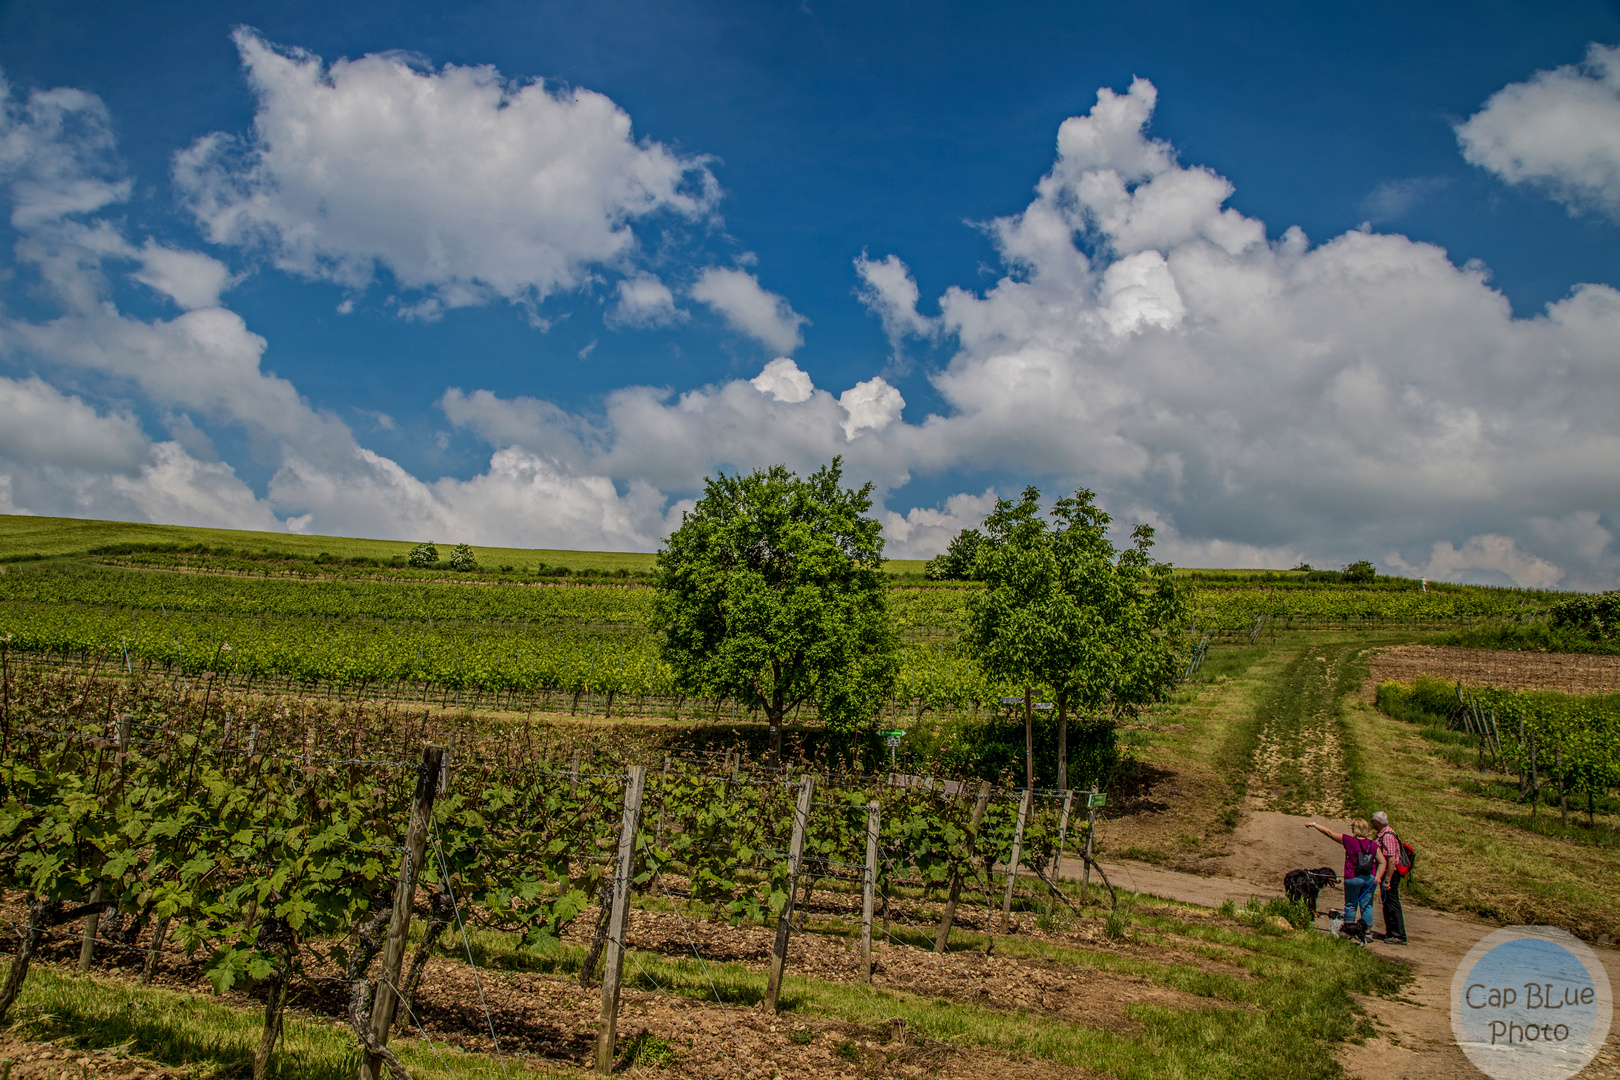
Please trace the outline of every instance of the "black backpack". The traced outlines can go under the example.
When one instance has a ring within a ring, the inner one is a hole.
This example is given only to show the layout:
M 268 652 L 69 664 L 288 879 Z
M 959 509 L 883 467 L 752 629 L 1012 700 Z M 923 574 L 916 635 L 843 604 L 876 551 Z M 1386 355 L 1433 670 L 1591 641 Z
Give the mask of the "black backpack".
M 1373 875 L 1376 871 L 1376 845 L 1372 850 L 1361 849 L 1356 852 L 1355 862 L 1356 877 L 1364 877 Z

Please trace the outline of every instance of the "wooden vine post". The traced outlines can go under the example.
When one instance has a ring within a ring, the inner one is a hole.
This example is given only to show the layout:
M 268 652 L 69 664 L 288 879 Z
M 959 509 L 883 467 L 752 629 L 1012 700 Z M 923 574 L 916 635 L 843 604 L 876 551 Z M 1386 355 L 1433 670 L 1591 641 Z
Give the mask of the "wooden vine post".
M 616 1023 L 624 960 L 624 942 L 627 930 L 635 850 L 635 836 L 638 825 L 646 773 L 645 766 L 632 766 L 628 769 L 609 924 L 595 1064 L 598 1074 L 609 1075 L 612 1070 L 616 1048 Z
M 1074 793 L 1071 788 L 1064 791 L 1064 797 L 1059 826 L 1057 847 L 1053 857 L 1049 883 L 1052 890 L 1056 891 L 1056 886 L 1059 876 Z
M 1097 799 L 1099 792 L 1095 778 L 1092 787 L 1087 793 L 1088 824 L 1083 858 L 1082 903 L 1089 901 L 1089 885 L 1091 870 Z
M 879 802 L 874 801 L 867 804 L 866 864 L 863 885 L 863 914 L 861 951 L 863 976 L 868 983 L 872 978 L 872 931 L 875 903 L 875 884 L 878 873 L 878 855 L 881 808 Z
M 78 970 L 82 972 L 88 971 L 92 966 L 100 916 L 100 908 L 95 908 L 86 915 L 82 932 L 80 953 L 78 963 Z M 89 905 L 96 905 L 102 902 L 105 882 L 97 881 L 93 888 L 88 901 Z
M 386 1047 L 398 1001 L 396 988 L 399 984 L 416 884 L 426 847 L 433 805 L 439 789 L 445 751 L 442 747 L 428 746 L 423 749 L 412 800 L 405 850 L 396 883 L 380 974 L 374 995 L 370 1021 L 370 1037 L 375 1046 Z M 362 1056 L 358 1080 L 380 1080 L 385 1071 L 383 1055 L 367 1050 Z
M 947 899 L 936 936 L 934 952 L 941 955 L 946 951 L 949 933 L 951 929 L 964 881 L 963 869 L 959 866 L 953 871 Z M 968 840 L 969 849 L 966 861 L 970 862 L 976 856 L 978 832 L 987 809 L 992 788 L 989 781 L 981 781 L 971 818 L 970 833 Z
M 804 842 L 814 789 L 814 777 L 805 773 L 801 779 L 790 841 L 788 879 L 783 907 L 778 919 L 767 992 L 767 1009 L 776 1013 L 787 954 L 791 922 Z
M 1033 794 L 1033 788 L 1026 788 L 1020 801 L 1007 876 L 1007 883 L 1003 902 L 1001 920 L 1001 933 L 1008 933 L 1011 906 L 1021 854 L 1023 835 L 1031 806 Z

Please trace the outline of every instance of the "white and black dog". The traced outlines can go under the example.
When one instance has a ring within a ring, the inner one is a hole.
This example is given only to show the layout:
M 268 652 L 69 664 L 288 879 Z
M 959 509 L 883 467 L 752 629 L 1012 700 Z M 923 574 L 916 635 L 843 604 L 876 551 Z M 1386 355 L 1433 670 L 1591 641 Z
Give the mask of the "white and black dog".
M 1292 870 L 1285 875 L 1283 883 L 1286 896 L 1291 900 L 1304 901 L 1313 918 L 1317 915 L 1317 898 L 1322 889 L 1340 884 L 1339 876 L 1330 866 L 1307 870 L 1303 869 Z

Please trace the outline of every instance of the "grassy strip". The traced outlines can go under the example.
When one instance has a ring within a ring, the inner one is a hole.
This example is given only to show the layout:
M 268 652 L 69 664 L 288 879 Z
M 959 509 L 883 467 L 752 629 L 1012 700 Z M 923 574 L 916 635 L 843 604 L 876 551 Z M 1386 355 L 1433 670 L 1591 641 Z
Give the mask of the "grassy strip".
M 1210 1009 L 1192 1011 L 1145 1005 L 1125 1010 L 1144 1030 L 1129 1037 L 1023 1009 L 1002 1009 L 795 975 L 790 969 L 782 1000 L 783 1010 L 875 1027 L 901 1017 L 915 1035 L 952 1044 L 1102 1070 L 1124 1080 L 1137 1077 L 1284 1077 L 1337 1074 L 1331 1044 L 1370 1033 L 1350 994 L 1393 994 L 1407 977 L 1405 969 L 1321 934 L 1281 931 L 1262 921 L 1269 909 L 1220 920 L 1179 916 L 1177 907 L 1122 893 L 1120 937 L 1150 946 L 1183 948 L 1247 973 L 1208 970 L 1133 952 L 1073 947 L 1050 939 L 997 935 L 996 954 L 1137 978 L 1210 1001 Z M 764 1000 L 765 974 L 739 963 L 707 962 L 633 950 L 625 968 L 626 986 L 747 1008 Z M 564 944 L 540 955 L 515 952 L 505 934 L 473 933 L 472 946 L 481 966 L 575 975 L 583 952 Z M 854 937 L 859 930 L 845 919 L 813 923 L 816 936 Z M 933 935 L 924 928 L 896 925 L 890 933 L 898 941 L 930 947 Z M 952 933 L 953 951 L 982 950 L 991 940 L 979 932 Z
M 1403 976 L 1395 965 L 1317 934 L 1285 932 L 1254 919 L 1187 919 L 1176 908 L 1125 895 L 1122 936 L 1144 945 L 1185 949 L 1245 972 L 1215 971 L 1156 959 L 1154 953 L 1079 948 L 1047 939 L 997 936 L 1000 955 L 1139 978 L 1210 1001 L 1209 1008 L 1188 1010 L 1145 1004 L 1124 1010 L 1142 1031 L 1124 1034 L 1021 1008 L 997 1008 L 790 974 L 782 997 L 783 1012 L 881 1028 L 892 1018 L 904 1018 L 913 1035 L 949 1045 L 1100 1070 L 1124 1080 L 1159 1078 L 1276 1078 L 1337 1075 L 1332 1044 L 1368 1033 L 1350 995 L 1394 992 Z M 236 1075 L 250 1062 L 262 1017 L 218 999 L 41 967 L 32 976 L 16 1014 L 21 1035 L 61 1040 L 83 1047 L 117 1046 L 163 1063 L 200 1066 L 199 1075 Z M 629 988 L 739 1007 L 755 1006 L 764 998 L 765 974 L 740 963 L 707 962 L 633 949 L 624 973 Z M 352 1076 L 359 1060 L 346 1025 L 289 1016 L 279 1057 L 279 1076 L 331 1080 Z M 472 950 L 481 968 L 572 976 L 579 971 L 583 950 L 562 943 L 539 955 L 516 951 L 509 935 L 473 932 Z M 458 1080 L 500 1076 L 500 1063 L 490 1057 L 441 1049 L 436 1054 L 419 1039 L 400 1038 L 391 1043 L 415 1076 Z M 536 1072 L 507 1061 L 510 1077 L 574 1076 L 572 1068 Z M 952 937 L 960 948 L 982 948 L 988 938 L 970 933 Z M 835 932 L 854 933 L 849 925 L 831 924 Z
M 0 515 L 0 562 L 83 555 L 92 549 L 127 544 L 194 544 L 252 552 L 265 551 L 284 552 L 311 558 L 323 553 L 343 558 L 358 556 L 381 559 L 407 555 L 415 542 L 296 534 L 19 515 Z M 507 563 L 532 566 L 538 562 L 578 569 L 613 570 L 651 570 L 654 556 L 649 553 L 592 552 L 490 547 L 474 547 L 480 563 L 491 566 Z M 442 558 L 447 558 L 458 537 L 422 537 L 438 542 Z
M 1252 659 L 1244 673 L 1251 682 L 1240 704 L 1240 711 L 1226 722 L 1224 735 L 1216 755 L 1218 766 L 1228 785 L 1228 794 L 1221 808 L 1221 824 L 1228 830 L 1235 828 L 1239 820 L 1241 803 L 1245 795 L 1268 717 L 1278 709 L 1278 693 L 1274 680 L 1285 679 L 1299 662 L 1297 655 L 1290 664 L 1280 649 L 1266 648 L 1264 656 Z M 1252 700 L 1255 704 L 1252 709 L 1246 707 Z
M 48 966 L 35 966 L 13 1013 L 13 1031 L 27 1038 L 60 1041 L 81 1048 L 112 1047 L 171 1066 L 187 1066 L 198 1077 L 249 1075 L 253 1057 L 262 1030 L 263 1016 L 260 1010 L 237 1008 L 223 999 L 137 984 L 104 976 L 79 977 Z M 352 1030 L 345 1023 L 317 1021 L 290 1015 L 283 1020 L 283 1040 L 273 1061 L 271 1075 L 288 1080 L 349 1080 L 357 1074 L 360 1059 Z M 414 1076 L 447 1080 L 493 1080 L 503 1077 L 502 1064 L 492 1056 L 466 1053 L 446 1047 L 431 1048 L 419 1038 L 395 1037 L 389 1044 Z M 583 1075 L 565 1068 L 536 1071 L 508 1060 L 504 1075 L 525 1080 Z
M 1546 810 L 1532 823 L 1529 808 L 1493 796 L 1489 778 L 1453 763 L 1455 749 L 1448 740 L 1431 742 L 1421 727 L 1383 715 L 1360 701 L 1350 704 L 1348 718 L 1363 748 L 1350 767 L 1351 784 L 1361 805 L 1386 808 L 1397 831 L 1420 853 L 1406 893 L 1417 903 L 1442 910 L 1463 912 L 1507 923 L 1556 925 L 1587 939 L 1620 939 L 1620 892 L 1612 886 L 1620 872 L 1620 848 L 1611 825 L 1592 829 L 1576 824 L 1565 830 Z

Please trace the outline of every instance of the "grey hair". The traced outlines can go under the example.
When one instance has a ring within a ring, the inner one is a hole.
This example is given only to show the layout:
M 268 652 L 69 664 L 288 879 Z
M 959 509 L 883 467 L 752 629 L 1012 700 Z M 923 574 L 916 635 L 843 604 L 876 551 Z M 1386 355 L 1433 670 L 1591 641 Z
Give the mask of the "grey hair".
M 1374 826 L 1381 828 L 1388 826 L 1389 821 L 1387 813 L 1381 810 L 1374 812 L 1371 816 L 1371 820 Z

